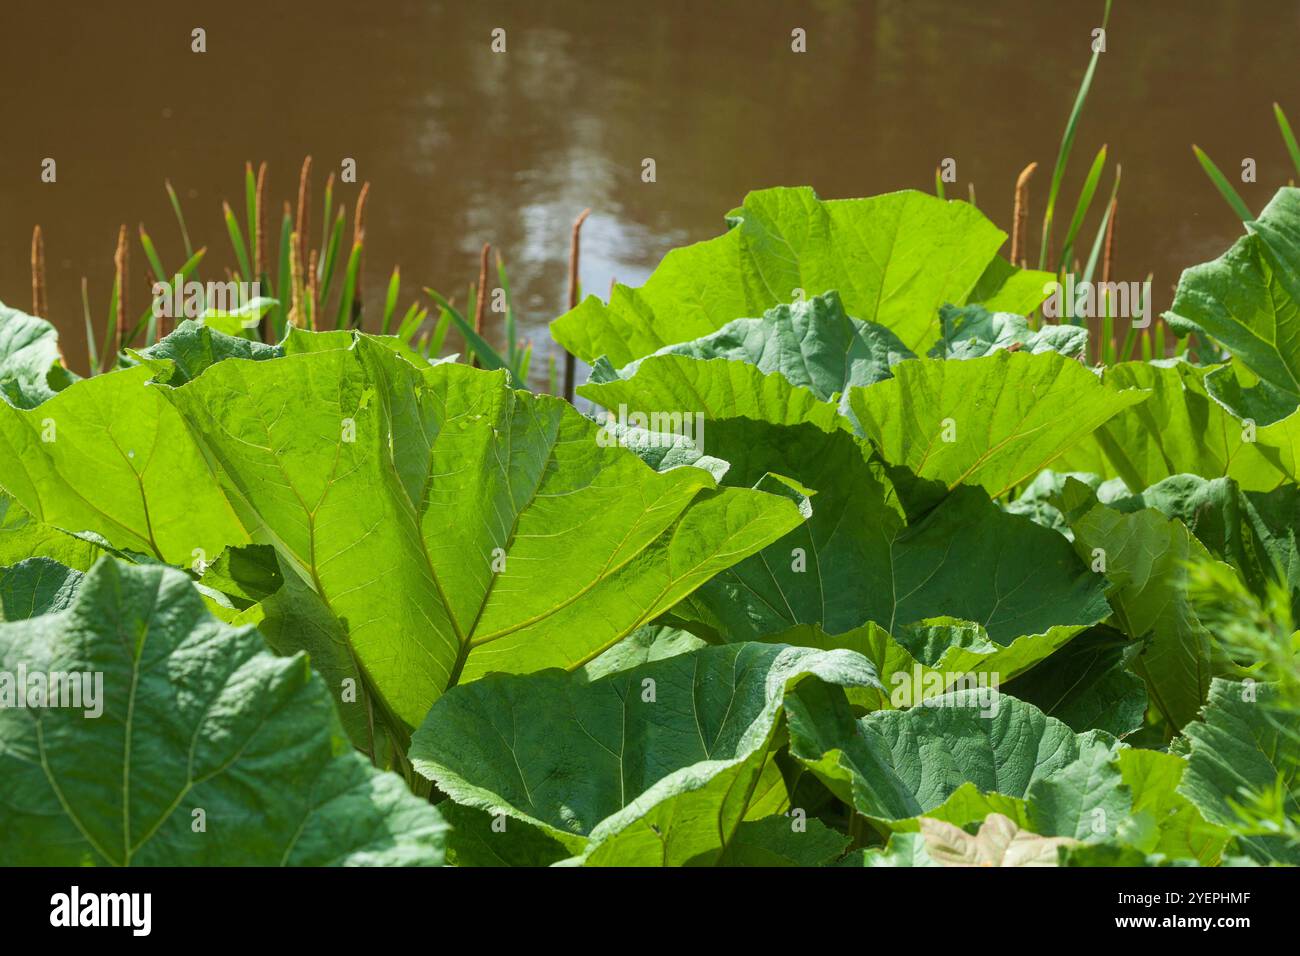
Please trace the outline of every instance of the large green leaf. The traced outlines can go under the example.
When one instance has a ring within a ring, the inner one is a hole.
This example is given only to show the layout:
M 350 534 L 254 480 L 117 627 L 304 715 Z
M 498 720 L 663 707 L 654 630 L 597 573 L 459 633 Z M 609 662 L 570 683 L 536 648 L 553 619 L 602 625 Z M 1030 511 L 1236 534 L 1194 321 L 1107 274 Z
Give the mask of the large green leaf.
M 79 538 L 38 521 L 21 505 L 6 493 L 0 490 L 0 567 L 15 564 L 30 557 L 40 556 L 50 558 L 66 566 L 80 570 L 87 570 L 99 554 L 100 548 L 92 542 Z
M 1074 470 L 1121 478 L 1135 491 L 1177 474 L 1194 474 L 1205 478 L 1232 477 L 1250 490 L 1268 490 L 1296 476 L 1291 441 L 1286 432 L 1290 421 L 1266 429 L 1236 417 L 1207 391 L 1207 369 L 1172 360 L 1164 363 L 1125 362 L 1103 370 L 1102 383 L 1113 389 L 1142 389 L 1148 393 L 1148 400 L 1122 411 L 1062 455 L 1054 466 L 1060 470 Z
M 932 357 L 954 359 L 976 358 L 1000 350 L 1025 350 L 1031 353 L 1054 351 L 1071 358 L 1086 359 L 1088 331 L 1083 326 L 1046 324 L 1037 330 L 1031 330 L 1025 315 L 1002 312 L 991 312 L 979 304 L 964 307 L 946 306 L 940 310 L 941 339 L 927 354 Z
M 1133 811 L 1136 825 L 1129 830 L 1140 841 L 1138 845 L 1147 853 L 1158 853 L 1170 859 L 1193 859 L 1206 867 L 1217 863 L 1229 835 L 1223 829 L 1206 821 L 1200 812 L 1178 789 L 1189 769 L 1188 761 L 1173 754 L 1129 747 L 1119 753 L 1117 761 L 1124 784 L 1133 796 Z
M 1224 665 L 1216 656 L 1212 636 L 1199 620 L 1187 592 L 1189 565 L 1213 559 L 1181 521 L 1168 518 L 1151 508 L 1126 513 L 1097 502 L 1092 490 L 1072 479 L 1066 483 L 1060 501 L 1074 535 L 1074 545 L 1081 558 L 1104 572 L 1111 585 L 1108 594 L 1119 630 L 1146 644 L 1132 664 L 1146 682 L 1151 701 L 1176 729 L 1194 718 L 1204 700 L 1212 677 Z
M 32 410 L 20 410 L 0 402 L 0 483 L 38 522 L 72 532 L 92 531 L 119 549 L 139 553 L 184 566 L 214 557 L 226 546 L 246 543 L 248 538 L 233 509 L 213 481 L 208 463 L 190 436 L 186 424 L 157 387 L 145 387 L 154 371 L 138 366 L 79 381 Z
M 77 378 L 63 366 L 55 328 L 49 322 L 7 307 L 0 303 L 0 398 L 12 405 L 26 409 L 35 408 Z
M 404 725 L 415 726 L 446 686 L 494 671 L 525 672 L 550 667 L 577 668 L 674 605 L 717 573 L 802 523 L 800 509 L 788 499 L 740 488 L 717 489 L 709 472 L 692 466 L 656 473 L 623 448 L 605 447 L 597 427 L 559 399 L 508 389 L 505 375 L 450 364 L 418 369 L 364 336 L 351 349 L 305 352 L 269 362 L 223 361 L 184 387 L 164 391 L 220 466 L 220 479 L 255 539 L 272 543 L 346 627 L 350 648 L 381 701 Z
M 568 351 L 589 362 L 605 355 L 617 367 L 673 344 L 710 335 L 734 319 L 758 316 L 773 306 L 837 289 L 849 314 L 887 327 L 909 348 L 917 352 L 938 338 L 938 309 L 946 303 L 965 304 L 978 283 L 982 301 L 992 309 L 1026 313 L 1043 300 L 1042 285 L 1052 276 L 1036 272 L 1028 282 L 1014 280 L 1026 275 L 1008 267 L 988 272 L 1006 236 L 973 207 L 908 190 L 867 199 L 822 201 L 807 187 L 769 189 L 751 193 L 731 218 L 732 228 L 720 237 L 670 252 L 641 289 L 616 286 L 608 306 L 592 296 L 551 324 L 553 335 Z
M 1112 763 L 1117 745 L 1107 735 L 1091 732 L 1078 736 L 1061 722 L 1012 697 L 971 690 L 954 691 L 906 711 L 877 711 L 855 721 L 837 689 L 809 686 L 787 700 L 791 754 L 821 779 L 839 798 L 885 829 L 915 830 L 920 817 L 927 816 L 964 826 L 997 811 L 1044 836 L 1099 839 L 1114 835 L 1132 803 Z
M 829 634 L 842 634 L 873 621 L 893 634 L 902 626 L 943 615 L 980 624 L 994 644 L 1005 646 L 1026 635 L 1046 634 L 1055 627 L 1093 624 L 1107 615 L 1103 581 L 1082 564 L 1064 539 L 1022 517 L 1004 513 L 978 488 L 962 487 L 945 496 L 934 509 L 910 522 L 903 515 L 894 485 L 866 455 L 863 445 L 846 432 L 825 433 L 809 425 L 785 429 L 743 419 L 711 423 L 708 438 L 710 452 L 732 463 L 725 480 L 746 486 L 768 472 L 784 474 L 815 491 L 810 520 L 771 546 L 722 573 L 698 590 L 675 614 L 723 640 L 762 639 L 802 624 L 816 625 Z
M 281 357 L 286 353 L 283 347 L 224 333 L 194 320 L 185 319 L 171 333 L 155 344 L 132 354 L 134 359 L 155 370 L 158 381 L 176 385 L 192 380 L 213 364 L 231 358 L 245 358 L 259 361 Z
M 1178 333 L 1205 333 L 1222 343 L 1274 394 L 1285 396 L 1293 409 L 1300 401 L 1300 190 L 1292 187 L 1279 190 L 1257 219 L 1246 223 L 1248 233 L 1215 261 L 1192 267 L 1182 274 L 1172 306 L 1164 316 Z
M 1081 635 L 1005 688 L 1008 693 L 1036 706 L 1046 714 L 1063 722 L 1076 732 L 1102 730 L 1117 737 L 1124 737 L 1143 728 L 1148 702 L 1144 683 L 1131 669 L 1129 659 L 1138 649 L 1125 634 L 1100 625 Z
M 610 419 L 622 425 L 649 427 L 655 431 L 679 434 L 684 427 L 699 432 L 699 415 L 704 421 L 703 441 L 708 442 L 708 421 L 741 417 L 782 425 L 812 423 L 825 430 L 849 427 L 836 404 L 821 400 L 812 389 L 794 384 L 780 371 L 764 372 L 753 364 L 721 358 L 702 360 L 676 354 L 654 355 L 641 361 L 631 378 L 619 378 L 616 373 L 605 373 L 599 363 L 590 382 L 576 389 L 581 396 L 608 410 Z
M 757 784 L 774 741 L 787 692 L 810 677 L 840 685 L 867 686 L 877 683 L 869 663 L 853 653 L 755 644 L 707 648 L 646 664 L 593 681 L 552 671 L 523 676 L 493 675 L 449 691 L 435 704 L 413 738 L 410 754 L 415 767 L 457 802 L 506 818 L 500 836 L 508 840 L 511 828 L 532 827 L 563 843 L 587 865 L 663 865 L 716 863 L 723 857 L 756 796 Z
M 334 719 L 329 696 L 302 656 L 281 659 L 267 653 L 253 628 L 233 629 L 210 617 L 186 576 L 162 567 L 130 567 L 105 557 L 86 575 L 70 607 L 54 613 L 0 625 L 0 666 L 6 675 L 44 673 L 95 675 L 98 717 L 83 707 L 0 708 L 0 772 L 5 795 L 0 804 L 0 863 L 7 865 L 211 865 L 440 864 L 445 826 L 433 808 L 410 794 L 398 776 L 377 772 L 351 750 Z
M 6 568 L 0 568 L 0 622 L 22 620 L 63 609 L 71 604 L 83 578 L 82 572 L 65 566 L 47 557 L 33 557 Z
M 771 308 L 759 318 L 736 319 L 707 336 L 658 349 L 653 356 L 678 355 L 699 360 L 720 359 L 751 364 L 763 373 L 778 372 L 792 384 L 810 389 L 820 401 L 829 401 L 852 385 L 867 385 L 889 377 L 892 365 L 915 356 L 887 327 L 855 319 L 846 313 L 837 292 L 831 292 Z M 637 360 L 616 371 L 607 363 L 596 365 L 593 381 L 631 378 L 647 360 Z
M 1126 512 L 1152 508 L 1169 517 L 1179 519 L 1213 556 L 1231 565 L 1256 597 L 1266 598 L 1270 580 L 1284 584 L 1290 594 L 1293 613 L 1300 620 L 1300 541 L 1300 487 L 1290 483 L 1270 492 L 1245 491 L 1229 477 L 1209 480 L 1191 475 L 1180 475 L 1164 480 L 1138 494 L 1111 502 L 1115 509 Z
M 879 446 L 887 462 L 909 468 L 920 477 L 944 482 L 950 488 L 962 483 L 982 485 L 995 498 L 1030 479 L 1115 414 L 1144 400 L 1146 393 L 1136 390 L 1121 391 L 1103 385 L 1091 371 L 1055 352 L 1035 354 L 1001 351 L 965 361 L 928 359 L 898 363 L 893 378 L 850 392 L 850 405 L 866 434 Z
M 1277 695 L 1269 684 L 1214 680 L 1202 719 L 1183 728 L 1192 745 L 1179 791 L 1197 807 L 1207 820 L 1231 830 L 1241 828 L 1244 821 L 1234 805 L 1246 805 L 1252 796 L 1268 792 L 1280 783 L 1287 817 L 1300 820 L 1300 736 L 1296 730 L 1294 713 L 1279 714 Z M 1254 835 L 1237 838 L 1248 856 L 1259 862 L 1300 865 L 1300 847 L 1281 836 Z
M 872 710 L 913 706 L 926 698 L 940 696 L 957 685 L 978 684 L 995 688 L 1034 667 L 1053 655 L 1070 653 L 1062 649 L 1084 626 L 1054 626 L 1039 634 L 1030 634 L 994 641 L 982 625 L 950 618 L 934 618 L 895 628 L 895 634 L 872 622 L 842 634 L 827 634 L 817 625 L 801 625 L 768 638 L 770 642 L 825 649 L 843 648 L 858 652 L 872 662 L 884 690 L 868 688 L 849 691 L 851 701 Z

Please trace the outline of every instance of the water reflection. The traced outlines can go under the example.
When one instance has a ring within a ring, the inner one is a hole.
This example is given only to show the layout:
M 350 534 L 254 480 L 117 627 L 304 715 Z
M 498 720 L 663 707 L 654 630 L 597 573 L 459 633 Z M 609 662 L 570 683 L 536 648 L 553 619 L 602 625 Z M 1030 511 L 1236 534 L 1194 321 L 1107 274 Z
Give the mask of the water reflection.
M 106 311 L 117 225 L 147 222 L 169 266 L 180 261 L 180 244 L 161 186 L 167 176 L 181 188 L 196 244 L 208 244 L 215 267 L 234 265 L 219 213 L 222 197 L 240 207 L 242 163 L 267 159 L 275 200 L 291 197 L 303 154 L 316 158 L 318 202 L 325 171 L 351 156 L 371 185 L 364 299 L 379 303 L 391 265 L 401 264 L 408 296 L 427 283 L 463 302 L 483 242 L 490 241 L 507 259 L 515 298 L 539 351 L 550 346 L 543 326 L 564 308 L 568 228 L 575 215 L 589 205 L 581 278 L 585 290 L 604 295 L 612 278 L 639 284 L 670 247 L 720 232 L 723 216 L 750 188 L 808 182 L 827 198 L 929 186 L 940 158 L 956 158 L 961 195 L 973 181 L 980 208 L 1009 229 L 1014 176 L 1031 158 L 1041 162 L 1031 199 L 1037 220 L 1064 118 L 1084 67 L 1101 3 L 820 0 L 812 5 L 760 0 L 711 2 L 476 2 L 365 4 L 328 0 L 308 4 L 229 2 L 198 14 L 160 0 L 113 6 L 5 0 L 0 28 L 11 41 L 0 67 L 7 146 L 0 158 L 0 299 L 29 306 L 28 245 L 34 222 L 45 227 L 52 311 L 74 363 L 82 362 L 79 276 L 88 275 L 97 321 Z M 1125 170 L 1119 217 L 1117 278 L 1138 280 L 1153 271 L 1159 309 L 1184 266 L 1221 252 L 1240 228 L 1197 168 L 1187 146 L 1196 140 L 1231 169 L 1246 155 L 1258 161 L 1260 182 L 1240 189 L 1255 210 L 1287 176 L 1286 158 L 1268 109 L 1278 98 L 1300 119 L 1294 60 L 1300 3 L 1118 2 L 1065 194 L 1073 199 L 1091 156 L 1104 141 Z M 208 53 L 190 53 L 189 31 L 198 24 L 208 31 Z M 58 184 L 38 182 L 42 157 L 59 159 Z M 808 53 L 791 53 L 790 30 L 807 30 Z M 657 183 L 641 182 L 641 160 L 656 159 Z M 507 54 L 491 53 L 490 34 L 506 29 Z M 144 272 L 135 278 L 133 302 L 145 302 Z M 358 187 L 339 186 L 338 195 L 351 206 Z

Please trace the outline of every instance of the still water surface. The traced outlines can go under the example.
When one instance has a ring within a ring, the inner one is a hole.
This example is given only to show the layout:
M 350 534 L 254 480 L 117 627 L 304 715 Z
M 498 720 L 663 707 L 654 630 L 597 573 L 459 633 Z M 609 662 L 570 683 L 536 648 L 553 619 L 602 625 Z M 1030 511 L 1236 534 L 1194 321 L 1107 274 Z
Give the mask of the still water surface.
M 314 156 L 318 203 L 325 173 L 350 156 L 370 183 L 364 298 L 377 304 L 393 263 L 402 267 L 405 301 L 425 284 L 463 299 L 485 241 L 506 257 L 517 306 L 540 353 L 551 347 L 544 324 L 564 310 L 568 227 L 579 210 L 591 206 L 580 265 L 583 288 L 604 295 L 612 279 L 638 285 L 670 247 L 714 236 L 749 188 L 810 183 L 826 199 L 932 186 L 935 166 L 947 156 L 957 160 L 958 196 L 974 183 L 977 204 L 1009 232 L 1015 175 L 1031 159 L 1041 164 L 1030 195 L 1037 221 L 1065 118 L 1088 59 L 1103 3 L 1047 0 L 817 0 L 807 3 L 754 0 L 361 2 L 89 3 L 5 0 L 0 5 L 0 130 L 0 299 L 30 309 L 30 236 L 36 222 L 45 230 L 50 309 L 74 366 L 84 363 L 79 285 L 87 275 L 96 321 L 106 312 L 118 224 L 146 223 L 170 268 L 181 261 L 181 242 L 162 185 L 169 177 L 180 193 L 196 244 L 210 247 L 208 274 L 234 264 L 220 214 L 222 198 L 241 210 L 243 162 L 268 160 L 275 204 L 294 195 L 302 156 Z M 1191 157 L 1196 141 L 1233 174 L 1246 156 L 1258 163 L 1258 183 L 1238 187 L 1255 211 L 1294 174 L 1271 117 L 1277 99 L 1300 127 L 1300 4 L 1291 0 L 1118 0 L 1065 190 L 1068 212 L 1091 157 L 1104 142 L 1123 169 L 1114 278 L 1138 281 L 1153 272 L 1157 310 L 1166 306 L 1181 269 L 1222 252 L 1241 229 Z M 135 247 L 132 312 L 147 301 L 143 257 Z M 58 183 L 39 181 L 44 157 L 57 159 Z M 192 28 L 206 29 L 207 53 L 190 52 Z M 807 53 L 791 52 L 791 30 L 806 30 Z M 490 50 L 493 29 L 506 30 L 506 54 Z M 340 185 L 335 193 L 352 208 L 358 185 Z M 656 160 L 657 182 L 640 179 L 646 157 Z

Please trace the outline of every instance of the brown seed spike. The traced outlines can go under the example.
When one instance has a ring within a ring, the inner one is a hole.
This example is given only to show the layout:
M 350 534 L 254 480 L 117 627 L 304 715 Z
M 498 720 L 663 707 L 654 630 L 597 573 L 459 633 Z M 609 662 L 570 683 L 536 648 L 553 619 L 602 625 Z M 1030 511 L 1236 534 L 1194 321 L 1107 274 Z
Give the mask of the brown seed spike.
M 370 186 L 368 181 L 363 184 L 358 196 L 354 219 L 354 244 L 364 244 L 365 222 L 364 218 L 366 202 Z
M 33 300 L 33 315 L 40 318 L 48 318 L 48 307 L 46 297 L 46 281 L 43 236 L 40 225 L 36 225 L 33 232 L 31 257 Z
M 117 248 L 114 259 L 115 265 L 115 280 L 118 291 L 116 319 L 115 346 L 111 355 L 105 354 L 105 362 L 114 359 L 123 346 L 129 344 L 123 340 L 126 333 L 126 321 L 129 277 L 128 272 L 129 257 L 126 225 L 122 224 L 120 228 Z
M 293 232 L 290 238 L 290 270 L 291 306 L 288 321 L 290 325 L 299 328 L 303 328 L 302 301 L 302 274 L 300 266 L 301 256 L 301 246 L 298 232 Z
M 309 217 L 311 157 L 307 155 L 301 168 L 298 195 L 297 213 L 295 223 L 295 231 L 299 237 L 306 237 L 309 223 Z M 305 270 L 306 264 L 301 241 L 296 255 L 298 268 L 300 273 Z
M 308 267 L 306 299 L 311 328 L 317 328 L 319 324 L 317 320 L 318 310 L 318 283 L 317 278 L 318 256 L 318 250 L 313 248 L 310 252 Z
M 256 220 L 255 225 L 254 255 L 255 259 L 254 268 L 255 273 L 254 280 L 260 281 L 261 277 L 268 274 L 265 244 L 267 231 L 266 224 L 266 207 L 265 192 L 267 168 L 267 164 L 264 160 L 259 166 L 256 182 L 255 203 Z
M 568 289 L 568 306 L 570 310 L 575 309 L 578 303 L 579 288 L 578 283 L 581 228 L 591 211 L 588 207 L 582 211 L 575 220 L 572 228 L 570 252 Z M 572 353 L 565 352 L 565 371 L 564 398 L 572 404 L 575 395 L 576 359 Z
M 1028 210 L 1028 183 L 1037 167 L 1037 162 L 1031 162 L 1019 175 L 1016 183 L 1013 218 L 1013 230 L 1011 243 L 1010 260 L 1012 264 L 1025 269 L 1025 261 L 1022 253 L 1027 240 Z
M 490 244 L 485 243 L 482 249 L 474 319 L 474 331 L 482 337 L 485 312 L 486 310 L 488 265 L 491 249 Z M 474 367 L 479 367 L 479 359 L 475 353 L 472 363 Z

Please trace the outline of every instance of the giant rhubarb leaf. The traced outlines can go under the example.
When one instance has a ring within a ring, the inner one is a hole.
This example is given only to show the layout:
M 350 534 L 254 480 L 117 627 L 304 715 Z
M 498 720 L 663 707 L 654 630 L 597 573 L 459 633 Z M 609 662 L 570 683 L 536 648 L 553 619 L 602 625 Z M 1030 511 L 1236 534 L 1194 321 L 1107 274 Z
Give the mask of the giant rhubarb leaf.
M 676 615 L 723 640 L 764 639 L 800 624 L 817 625 L 828 634 L 843 634 L 872 621 L 889 631 L 933 617 L 946 616 L 979 624 L 994 644 L 1005 646 L 1026 635 L 1043 635 L 1056 627 L 1094 624 L 1108 614 L 1101 577 L 1090 572 L 1059 534 L 1001 510 L 978 488 L 962 487 L 943 497 L 934 509 L 909 521 L 903 514 L 895 487 L 852 435 L 844 431 L 826 433 L 810 425 L 782 428 L 755 421 L 734 419 L 709 424 L 706 442 L 710 453 L 732 463 L 725 480 L 745 487 L 768 473 L 784 474 L 814 491 L 811 520 L 756 555 L 719 574 L 677 609 Z
M 920 477 L 944 482 L 950 489 L 960 483 L 982 485 L 994 498 L 1027 481 L 1121 410 L 1144 400 L 1144 391 L 1111 389 L 1080 364 L 1052 351 L 1039 354 L 997 351 L 987 356 L 961 361 L 930 359 L 898 363 L 892 378 L 851 392 L 850 405 L 860 424 L 891 464 L 906 466 Z
M 0 802 L 0 865 L 215 865 L 440 864 L 445 826 L 432 806 L 410 794 L 398 776 L 376 771 L 350 748 L 336 721 L 329 695 L 302 655 L 284 659 L 267 653 L 253 628 L 233 629 L 210 617 L 185 574 L 160 567 L 132 567 L 104 557 L 81 581 L 75 599 L 62 611 L 0 625 L 0 664 L 12 699 L 14 674 L 25 673 L 30 697 L 33 675 L 87 675 L 100 690 L 92 710 L 83 696 L 80 706 L 0 707 L 0 775 L 5 795 Z
M 600 430 L 561 400 L 508 389 L 504 375 L 451 365 L 418 369 L 365 336 L 351 349 L 297 353 L 271 362 L 223 361 L 181 388 L 165 391 L 220 467 L 220 480 L 254 537 L 272 543 L 345 625 L 352 653 L 392 715 L 414 727 L 445 687 L 492 671 L 525 672 L 549 667 L 576 668 L 671 607 L 710 577 L 786 533 L 804 520 L 798 506 L 785 498 L 741 488 L 717 489 L 709 472 L 692 466 L 656 473 L 623 448 L 603 447 Z
M 7 307 L 0 302 L 0 399 L 19 408 L 34 408 L 76 379 L 63 365 L 55 328 L 48 322 Z
M 1180 520 L 1168 518 L 1151 507 L 1125 513 L 1097 502 L 1094 493 L 1079 481 L 1068 479 L 1059 500 L 1074 535 L 1074 545 L 1080 556 L 1105 573 L 1110 584 L 1108 595 L 1119 628 L 1145 645 L 1132 664 L 1146 683 L 1151 701 L 1175 728 L 1195 718 L 1217 670 L 1227 666 L 1215 652 L 1213 637 L 1198 619 L 1187 590 L 1190 564 L 1212 560 L 1205 548 Z
M 1281 188 L 1256 220 L 1245 223 L 1248 233 L 1216 260 L 1187 269 L 1181 276 L 1173 304 L 1164 317 L 1179 334 L 1201 332 L 1224 344 L 1260 381 L 1260 387 L 1278 398 L 1285 398 L 1292 409 L 1300 402 L 1300 188 Z
M 587 865 L 674 865 L 719 862 L 757 801 L 758 783 L 775 739 L 786 693 L 809 678 L 844 686 L 879 686 L 870 665 L 855 653 L 753 644 L 706 648 L 646 664 L 593 681 L 552 671 L 524 676 L 492 675 L 449 691 L 434 706 L 413 739 L 410 753 L 414 766 L 454 800 L 501 818 L 497 840 L 509 841 L 513 829 L 531 828 L 563 844 Z M 477 832 L 476 842 L 493 839 Z
M 1300 740 L 1296 733 L 1294 712 L 1287 712 L 1270 685 L 1250 682 L 1239 683 L 1216 678 L 1209 692 L 1209 702 L 1200 720 L 1188 725 L 1184 731 L 1191 743 L 1188 765 L 1178 790 L 1196 806 L 1208 821 L 1241 831 L 1245 823 L 1237 808 L 1280 788 L 1281 811 L 1292 820 L 1300 818 Z M 1245 852 L 1258 862 L 1300 865 L 1300 848 L 1284 836 L 1262 833 L 1238 838 Z
M 20 410 L 0 402 L 0 483 L 38 522 L 73 532 L 92 531 L 120 550 L 141 553 L 182 566 L 216 556 L 225 546 L 246 543 L 248 537 L 231 507 L 211 477 L 211 469 L 189 435 L 186 424 L 157 387 L 145 387 L 153 372 L 149 367 L 137 366 L 78 382 L 31 410 Z
M 1145 401 L 1121 411 L 1067 451 L 1053 465 L 1059 470 L 1078 470 L 1121 479 L 1133 490 L 1143 489 L 1175 474 L 1194 474 L 1208 479 L 1229 476 L 1251 490 L 1268 490 L 1296 476 L 1293 441 L 1288 433 L 1296 421 L 1289 419 L 1266 429 L 1235 415 L 1209 393 L 1207 369 L 1173 360 L 1164 363 L 1124 362 L 1101 371 L 1101 381 L 1116 390 L 1141 389 L 1149 395 Z
M 568 350 L 588 362 L 604 356 L 619 367 L 665 346 L 709 335 L 735 319 L 759 316 L 771 307 L 837 289 L 848 312 L 857 318 L 886 326 L 912 351 L 922 351 L 938 338 L 938 309 L 945 304 L 966 304 L 974 292 L 991 309 L 1027 314 L 1044 298 L 1042 287 L 1051 275 L 1014 271 L 995 255 L 1007 236 L 972 206 L 909 190 L 866 199 L 821 201 L 810 188 L 773 188 L 751 193 L 729 219 L 731 230 L 717 238 L 670 252 L 641 289 L 616 286 L 608 306 L 592 296 L 551 324 L 553 335 Z
M 964 826 L 997 811 L 1040 834 L 1092 840 L 1113 836 L 1132 805 L 1129 793 L 1120 790 L 1120 772 L 1112 766 L 1116 745 L 1111 737 L 1093 732 L 1077 735 L 1061 722 L 1014 698 L 980 690 L 957 690 L 906 711 L 879 711 L 855 721 L 837 688 L 809 686 L 787 700 L 791 753 L 843 800 L 884 829 L 915 830 L 922 815 Z

